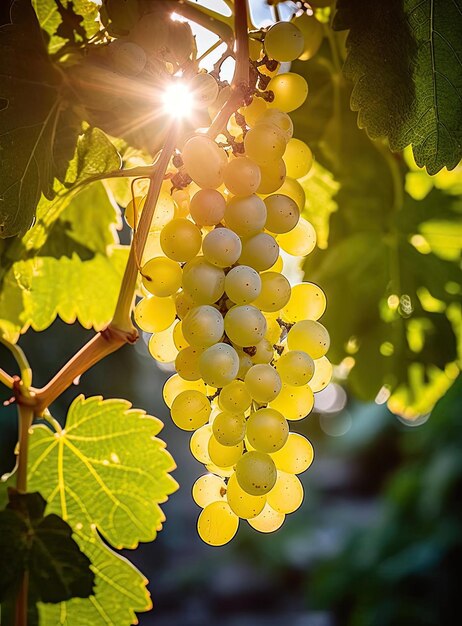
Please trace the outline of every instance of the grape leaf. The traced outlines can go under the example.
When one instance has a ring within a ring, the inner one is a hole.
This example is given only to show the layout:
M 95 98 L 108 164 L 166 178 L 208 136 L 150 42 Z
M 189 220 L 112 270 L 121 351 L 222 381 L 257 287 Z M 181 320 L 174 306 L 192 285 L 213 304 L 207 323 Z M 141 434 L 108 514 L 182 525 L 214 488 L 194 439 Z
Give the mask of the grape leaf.
M 462 115 L 462 3 L 458 0 L 404 0 L 390 0 L 386 2 L 370 2 L 366 0 L 339 0 L 333 27 L 339 30 L 350 29 L 346 43 L 348 52 L 344 67 L 345 75 L 355 83 L 351 97 L 351 108 L 358 112 L 358 123 L 372 138 L 387 137 L 392 150 L 401 150 L 411 143 L 417 164 L 426 167 L 430 174 L 435 174 L 443 167 L 454 168 L 462 157 L 462 129 L 460 122 Z

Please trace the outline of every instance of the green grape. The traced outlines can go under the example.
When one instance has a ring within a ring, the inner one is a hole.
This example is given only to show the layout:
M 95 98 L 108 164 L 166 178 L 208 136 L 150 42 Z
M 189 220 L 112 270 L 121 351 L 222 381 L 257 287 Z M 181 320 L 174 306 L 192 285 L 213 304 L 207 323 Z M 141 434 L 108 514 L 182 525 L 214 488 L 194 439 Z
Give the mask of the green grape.
M 201 355 L 199 361 L 199 367 L 201 376 L 206 383 L 213 387 L 220 388 L 229 383 L 236 378 L 239 368 L 239 358 L 235 349 L 230 345 L 223 343 L 217 343 L 204 351 Z
M 155 211 L 149 227 L 150 232 L 156 232 L 161 230 L 174 219 L 175 212 L 175 208 L 171 194 L 171 181 L 165 180 L 162 185 L 160 194 L 156 204 Z
M 190 449 L 192 454 L 196 460 L 208 466 L 211 462 L 208 450 L 209 442 L 212 435 L 212 428 L 210 424 L 205 424 L 205 425 L 196 430 L 192 435 L 190 441 Z
M 211 461 L 219 467 L 227 468 L 235 465 L 243 455 L 243 442 L 241 441 L 234 445 L 223 445 L 217 440 L 213 434 L 212 435 L 209 441 L 208 450 Z
M 280 357 L 276 363 L 276 368 L 283 382 L 293 386 L 303 386 L 309 382 L 313 376 L 314 372 L 314 360 L 306 353 L 299 350 L 293 350 L 285 353 Z
M 234 467 L 220 467 L 210 462 L 210 463 L 206 464 L 206 469 L 211 473 L 213 473 L 221 477 L 225 478 L 229 478 L 234 472 Z
M 224 411 L 242 413 L 246 411 L 251 405 L 252 399 L 243 381 L 235 380 L 223 387 L 218 397 L 218 403 L 220 408 Z
M 262 287 L 260 294 L 255 301 L 255 306 L 261 310 L 267 312 L 276 312 L 283 308 L 288 302 L 290 298 L 291 292 L 290 284 L 285 276 L 279 273 L 267 271 L 261 275 Z
M 182 151 L 182 157 L 185 168 L 187 172 L 194 182 L 202 188 L 215 189 L 223 183 L 223 175 L 228 159 L 225 151 L 216 144 L 215 141 L 204 135 L 196 135 L 188 140 L 185 144 Z
M 127 76 L 136 76 L 142 72 L 146 65 L 147 59 L 145 51 L 138 44 L 126 41 L 117 40 L 108 45 L 108 51 L 112 65 L 118 72 Z
M 252 413 L 248 419 L 246 435 L 251 446 L 256 450 L 262 452 L 275 452 L 283 447 L 287 440 L 289 433 L 289 429 L 288 422 L 280 412 L 270 408 L 262 408 Z
M 264 508 L 266 501 L 266 495 L 252 495 L 243 490 L 238 483 L 235 473 L 228 479 L 226 498 L 231 510 L 239 517 L 245 519 L 249 519 L 257 516 Z
M 200 514 L 198 519 L 197 526 L 198 533 L 201 539 L 206 543 L 213 546 L 220 546 L 229 542 L 235 535 L 238 529 L 239 519 L 232 511 L 226 502 L 213 502 L 205 507 Z
M 205 348 L 213 345 L 220 341 L 224 332 L 224 322 L 221 313 L 214 307 L 207 305 L 192 308 L 185 317 L 182 323 L 182 329 L 184 337 L 189 344 L 196 347 Z
M 297 433 L 289 433 L 289 436 L 284 446 L 279 451 L 270 454 L 278 470 L 293 474 L 299 474 L 307 470 L 314 460 L 314 452 L 312 444 L 304 437 Z
M 305 79 L 299 74 L 289 72 L 274 76 L 270 81 L 267 87 L 268 90 L 273 92 L 274 96 L 274 100 L 268 105 L 271 108 L 276 108 L 288 113 L 300 107 L 306 100 L 308 93 L 308 85 Z
M 276 126 L 284 135 L 287 143 L 293 136 L 293 123 L 289 115 L 284 112 L 274 108 L 269 108 L 261 117 L 258 121 L 256 125 L 263 124 L 268 124 Z
M 176 262 L 164 257 L 155 257 L 143 265 L 141 272 L 143 285 L 149 292 L 156 296 L 163 297 L 169 296 L 175 294 L 181 286 L 182 278 L 182 271 L 180 266 Z
M 184 336 L 182 328 L 182 322 L 178 321 L 174 326 L 172 335 L 174 344 L 178 351 L 188 347 L 189 345 Z
M 276 511 L 280 513 L 287 514 L 294 512 L 301 506 L 304 496 L 304 490 L 301 482 L 296 475 L 281 471 L 278 471 L 275 485 L 267 497 L 268 504 Z
M 252 268 L 245 265 L 239 265 L 228 272 L 226 276 L 224 288 L 227 295 L 233 302 L 239 305 L 250 303 L 257 298 L 261 290 L 261 280 L 259 274 Z
M 267 321 L 267 332 L 265 333 L 265 337 L 271 345 L 277 344 L 279 342 L 281 335 L 281 328 L 275 317 L 272 317 L 267 314 L 266 313 L 265 317 Z
M 264 202 L 256 194 L 245 197 L 234 196 L 228 203 L 225 212 L 225 220 L 226 226 L 242 237 L 249 237 L 256 234 L 264 227 L 266 220 L 266 208 Z
M 293 23 L 280 21 L 271 26 L 265 36 L 264 45 L 267 56 L 272 59 L 276 59 L 281 62 L 288 62 L 297 59 L 304 50 L 304 38 L 302 32 Z
M 195 106 L 198 108 L 207 107 L 211 105 L 217 98 L 219 91 L 219 87 L 215 78 L 210 74 L 202 72 L 193 77 L 189 84 L 189 87 L 193 97 Z
M 254 364 L 251 359 L 250 356 L 245 353 L 241 353 L 239 356 L 239 368 L 237 378 L 243 381 L 247 372 Z
M 270 364 L 256 364 L 249 369 L 245 376 L 244 382 L 253 399 L 259 403 L 265 403 L 270 402 L 277 397 L 281 389 L 282 384 L 278 373 Z
M 246 123 L 251 129 L 264 113 L 266 111 L 267 107 L 266 101 L 255 94 L 250 104 L 240 109 L 240 113 L 244 116 Z
M 224 501 L 227 491 L 226 483 L 222 478 L 213 474 L 207 474 L 199 477 L 195 482 L 192 489 L 192 496 L 197 505 L 204 508 L 213 502 L 217 502 Z
M 255 307 L 251 305 L 239 305 L 231 308 L 227 313 L 224 320 L 225 326 L 225 331 L 229 339 L 238 346 L 243 347 L 253 346 L 264 338 L 266 330 L 266 320 L 261 312 Z
M 247 493 L 251 495 L 260 496 L 269 492 L 275 484 L 277 476 L 276 466 L 270 455 L 263 452 L 255 451 L 250 451 L 241 456 L 236 465 L 236 478 L 241 488 Z
M 283 156 L 286 146 L 286 138 L 284 132 L 274 125 L 267 123 L 261 123 L 256 125 L 247 132 L 244 139 L 244 146 L 247 156 L 259 165 L 266 166 L 279 159 Z
M 284 514 L 274 510 L 267 502 L 261 513 L 256 517 L 248 520 L 249 525 L 256 530 L 260 532 L 267 533 L 273 532 L 279 529 L 282 525 L 285 519 L 285 515 Z
M 226 206 L 226 202 L 222 194 L 215 189 L 200 189 L 191 199 L 189 210 L 191 216 L 196 223 L 201 226 L 212 226 L 218 224 L 223 220 Z
M 333 368 L 331 362 L 324 356 L 319 359 L 314 359 L 314 365 L 315 367 L 313 376 L 309 383 L 310 387 L 314 393 L 318 392 L 325 388 L 331 381 Z
M 145 332 L 160 332 L 167 329 L 175 321 L 175 304 L 171 297 L 160 298 L 155 296 L 141 299 L 135 307 L 134 315 L 136 324 Z
M 185 348 L 179 352 L 175 360 L 175 368 L 177 372 L 184 380 L 194 381 L 201 378 L 201 373 L 199 367 L 199 358 L 202 353 L 202 349 L 197 347 L 190 346 Z
M 163 397 L 166 404 L 170 409 L 176 396 L 183 391 L 188 390 L 196 390 L 205 394 L 206 390 L 206 387 L 202 380 L 192 381 L 186 381 L 183 379 L 176 373 L 169 378 L 165 383 L 163 389 Z
M 305 418 L 312 410 L 314 403 L 314 398 L 312 390 L 308 385 L 304 386 L 295 386 L 284 383 L 279 394 L 270 404 L 272 408 L 284 413 L 287 420 L 296 421 Z
M 310 148 L 302 141 L 295 138 L 291 138 L 288 143 L 283 158 L 285 162 L 287 176 L 294 179 L 298 179 L 304 177 L 310 171 L 313 164 L 313 156 Z
M 257 233 L 257 234 L 244 240 L 242 244 L 242 251 L 239 259 L 239 263 L 251 267 L 257 271 L 262 272 L 272 267 L 277 260 L 279 253 L 279 246 L 275 238 L 271 235 L 267 233 Z
M 320 47 L 323 39 L 324 34 L 322 25 L 314 16 L 303 13 L 301 16 L 294 18 L 293 23 L 302 33 L 304 40 L 303 52 L 298 57 L 300 60 L 305 61 L 311 58 L 316 54 Z
M 293 286 L 290 299 L 287 304 L 283 309 L 282 314 L 282 318 L 291 323 L 303 320 L 318 320 L 323 314 L 326 308 L 326 296 L 320 287 L 313 283 L 305 282 Z
M 175 218 L 163 227 L 160 236 L 160 242 L 162 249 L 167 257 L 178 262 L 186 262 L 194 258 L 198 253 L 200 249 L 202 241 L 201 232 L 199 228 L 189 220 L 182 218 Z
M 304 190 L 300 183 L 295 179 L 287 177 L 284 181 L 282 185 L 278 190 L 278 193 L 285 195 L 289 197 L 294 200 L 297 205 L 300 212 L 304 211 L 306 198 Z
M 175 305 L 176 314 L 180 319 L 184 319 L 184 318 L 190 310 L 196 306 L 196 304 L 190 295 L 186 291 L 182 290 L 176 294 L 174 299 Z
M 136 196 L 130 200 L 125 210 L 124 216 L 126 221 L 129 226 L 133 229 L 135 228 L 135 213 L 136 215 L 136 224 L 140 223 L 138 222 L 143 209 L 146 200 L 146 196 Z
M 202 248 L 204 256 L 210 264 L 223 268 L 232 266 L 239 258 L 242 250 L 241 240 L 237 234 L 228 228 L 222 227 L 218 227 L 208 233 L 203 240 Z
M 187 390 L 180 393 L 173 402 L 171 409 L 171 416 L 174 423 L 181 429 L 189 431 L 198 429 L 207 423 L 211 412 L 210 402 L 204 394 L 195 390 Z
M 267 196 L 264 200 L 267 211 L 267 220 L 265 226 L 266 229 L 274 233 L 280 234 L 288 232 L 295 228 L 299 220 L 300 214 L 298 207 L 295 201 L 286 195 L 280 193 Z
M 294 325 L 290 330 L 287 337 L 288 346 L 290 350 L 294 349 L 298 349 L 308 353 L 314 359 L 318 359 L 325 355 L 329 348 L 330 340 L 328 332 L 324 326 L 318 322 L 310 320 L 302 320 Z
M 260 184 L 261 176 L 259 166 L 248 157 L 242 156 L 230 160 L 225 169 L 224 174 L 224 183 L 229 191 L 234 195 L 241 196 L 248 196 L 256 192 Z
M 183 218 L 187 217 L 189 213 L 190 203 L 190 195 L 188 189 L 174 189 L 171 195 L 175 208 L 175 218 Z
M 228 412 L 221 412 L 214 419 L 212 426 L 213 435 L 220 444 L 227 446 L 235 446 L 244 439 L 246 428 L 246 421 L 243 413 L 239 414 Z
M 258 364 L 266 364 L 271 362 L 274 356 L 274 352 L 273 345 L 268 341 L 269 340 L 265 338 L 255 345 L 255 353 L 251 357 L 253 363 Z
M 178 353 L 178 350 L 174 342 L 173 335 L 173 325 L 167 329 L 158 333 L 154 333 L 149 340 L 148 347 L 150 353 L 157 362 L 167 363 L 174 361 Z
M 202 257 L 198 257 L 186 265 L 183 269 L 183 287 L 197 304 L 213 304 L 224 294 L 225 275 L 222 269 L 210 264 Z
M 313 251 L 316 245 L 316 232 L 312 225 L 308 221 L 303 218 L 300 218 L 295 228 L 289 232 L 277 236 L 277 241 L 280 247 L 286 252 L 294 256 L 306 256 Z
M 257 194 L 269 194 L 279 190 L 285 181 L 286 173 L 286 168 L 284 160 L 280 158 L 265 166 L 260 166 L 261 180 L 260 184 L 257 190 Z

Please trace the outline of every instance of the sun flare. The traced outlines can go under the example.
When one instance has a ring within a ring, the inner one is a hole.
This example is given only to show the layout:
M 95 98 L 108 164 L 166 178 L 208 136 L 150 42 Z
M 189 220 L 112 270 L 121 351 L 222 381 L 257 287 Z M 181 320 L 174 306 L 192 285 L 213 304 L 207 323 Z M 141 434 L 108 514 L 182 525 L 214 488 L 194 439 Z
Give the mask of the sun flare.
M 164 110 L 173 117 L 180 118 L 186 117 L 190 115 L 194 106 L 194 99 L 193 95 L 187 86 L 183 83 L 179 82 L 175 82 L 166 88 L 162 97 L 163 101 Z

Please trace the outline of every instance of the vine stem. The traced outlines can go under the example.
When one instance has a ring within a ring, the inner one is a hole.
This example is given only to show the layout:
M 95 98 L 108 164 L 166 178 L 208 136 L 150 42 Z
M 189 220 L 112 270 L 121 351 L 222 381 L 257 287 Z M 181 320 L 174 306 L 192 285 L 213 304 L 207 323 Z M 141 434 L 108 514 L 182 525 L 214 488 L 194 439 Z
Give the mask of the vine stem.
M 13 389 L 13 384 L 14 380 L 12 376 L 11 376 L 1 368 L 0 369 L 0 382 L 10 389 Z

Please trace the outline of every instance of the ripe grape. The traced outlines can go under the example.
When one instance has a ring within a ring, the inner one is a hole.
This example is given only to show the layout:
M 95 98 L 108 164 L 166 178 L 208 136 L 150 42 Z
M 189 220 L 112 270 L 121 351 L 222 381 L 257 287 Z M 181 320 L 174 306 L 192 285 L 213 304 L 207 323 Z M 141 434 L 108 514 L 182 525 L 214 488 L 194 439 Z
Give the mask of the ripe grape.
M 280 158 L 265 166 L 260 166 L 261 180 L 260 184 L 257 190 L 257 193 L 262 194 L 269 194 L 279 190 L 284 183 L 286 175 L 286 166 L 284 160 Z
M 201 378 L 201 373 L 199 367 L 199 358 L 202 353 L 202 349 L 197 347 L 189 346 L 179 352 L 175 360 L 175 368 L 178 373 L 183 379 L 193 381 Z
M 307 353 L 299 350 L 285 352 L 276 363 L 276 368 L 283 382 L 293 386 L 302 386 L 309 382 L 313 376 L 314 372 L 314 361 Z
M 322 24 L 314 16 L 304 13 L 300 16 L 295 18 L 292 23 L 301 31 L 304 39 L 304 44 L 302 53 L 298 57 L 300 60 L 305 61 L 313 57 L 319 49 L 323 39 L 324 33 Z
M 316 232 L 311 224 L 303 218 L 300 218 L 296 226 L 290 232 L 278 235 L 277 242 L 284 251 L 294 256 L 307 256 L 314 248 L 316 244 Z
M 221 388 L 236 378 L 239 368 L 239 357 L 233 347 L 223 343 L 218 343 L 206 349 L 201 355 L 199 359 L 199 366 L 200 374 L 204 381 L 209 385 L 217 388 Z
M 194 500 L 201 508 L 205 508 L 209 503 L 223 501 L 226 495 L 227 490 L 225 482 L 221 477 L 209 473 L 198 478 L 194 484 L 192 490 L 192 495 Z
M 114 68 L 119 72 L 128 76 L 136 76 L 144 70 L 147 59 L 146 54 L 142 47 L 134 43 L 127 41 L 124 42 L 117 40 L 108 46 L 108 51 Z
M 276 240 L 270 234 L 262 232 L 243 240 L 241 256 L 238 263 L 249 266 L 260 272 L 267 270 L 272 267 L 277 260 L 279 253 L 279 246 Z
M 175 294 L 181 286 L 182 278 L 182 272 L 180 266 L 176 262 L 164 257 L 154 257 L 144 264 L 141 270 L 142 282 L 145 288 L 151 293 L 156 296 L 163 297 Z
M 254 400 L 260 403 L 265 403 L 270 402 L 277 397 L 281 389 L 282 384 L 278 373 L 270 364 L 256 364 L 251 367 L 246 374 L 244 381 L 249 392 Z
M 286 177 L 282 185 L 278 190 L 278 193 L 288 196 L 295 201 L 300 212 L 304 210 L 306 198 L 304 189 L 301 185 L 298 180 Z
M 278 470 L 293 474 L 299 474 L 307 470 L 313 461 L 314 457 L 314 451 L 311 443 L 304 437 L 297 433 L 289 433 L 289 436 L 284 446 L 279 451 L 270 454 Z
M 260 169 L 257 164 L 246 156 L 233 159 L 228 163 L 224 171 L 224 183 L 228 189 L 233 195 L 242 196 L 248 196 L 256 192 L 260 184 L 261 178 Z
M 220 444 L 227 446 L 232 446 L 236 445 L 244 439 L 246 428 L 246 421 L 243 413 L 238 414 L 229 412 L 220 412 L 215 418 L 212 425 L 212 429 L 214 436 Z
M 237 234 L 242 237 L 249 237 L 256 234 L 264 227 L 267 217 L 265 204 L 261 198 L 254 194 L 244 197 L 234 196 L 228 203 L 226 207 L 224 219 L 227 227 L 231 229 Z
M 181 429 L 190 431 L 195 430 L 207 423 L 211 412 L 210 400 L 204 394 L 195 390 L 185 390 L 178 395 L 173 402 L 171 409 L 171 417 L 175 424 Z
M 264 99 L 254 95 L 254 96 L 250 104 L 240 109 L 240 113 L 244 116 L 246 122 L 249 127 L 252 128 L 264 113 L 267 109 L 267 105 Z
M 292 323 L 304 320 L 318 320 L 323 314 L 326 308 L 326 296 L 320 287 L 313 283 L 305 282 L 293 286 L 290 298 L 288 302 L 282 311 L 282 318 Z
M 255 306 L 266 312 L 276 312 L 283 308 L 288 302 L 290 298 L 291 292 L 290 284 L 285 276 L 277 272 L 268 271 L 261 275 L 262 287 L 260 294 L 255 301 Z
M 224 323 L 222 315 L 216 308 L 209 305 L 201 305 L 190 310 L 182 322 L 182 329 L 184 337 L 190 345 L 202 348 L 206 348 L 215 344 L 221 340 L 224 332 Z
M 295 386 L 284 383 L 279 394 L 274 400 L 269 403 L 271 407 L 284 413 L 286 419 L 296 421 L 305 418 L 312 410 L 314 403 L 314 397 L 310 386 Z
M 201 72 L 193 77 L 189 85 L 189 87 L 194 99 L 194 103 L 196 107 L 206 107 L 211 105 L 217 98 L 219 91 L 219 87 L 217 82 L 213 76 L 205 72 Z
M 163 227 L 160 236 L 160 242 L 162 249 L 167 257 L 178 262 L 186 262 L 194 258 L 199 251 L 202 242 L 201 233 L 198 227 L 189 220 L 182 218 L 175 218 Z
M 274 98 L 268 107 L 276 108 L 288 113 L 300 107 L 306 100 L 308 93 L 308 85 L 305 79 L 301 76 L 291 72 L 275 75 L 269 82 L 267 89 L 273 92 Z
M 225 331 L 230 340 L 238 346 L 242 347 L 246 347 L 254 345 L 263 339 L 266 331 L 266 321 L 262 313 L 255 307 L 251 305 L 239 305 L 231 308 L 227 313 L 225 317 Z
M 248 520 L 248 522 L 255 530 L 266 533 L 273 532 L 280 528 L 285 520 L 285 516 L 284 514 L 274 510 L 267 502 L 265 506 L 260 514 L 254 518 Z
M 214 189 L 201 189 L 191 198 L 190 207 L 190 212 L 191 216 L 196 223 L 201 226 L 212 226 L 218 224 L 223 220 L 225 212 L 226 204 L 225 200 L 221 193 Z
M 185 144 L 182 151 L 182 156 L 185 168 L 189 175 L 196 184 L 203 188 L 210 188 L 215 189 L 223 183 L 223 175 L 228 159 L 225 151 L 216 144 L 213 140 L 206 136 L 196 135 L 188 140 Z
M 310 171 L 313 164 L 313 156 L 310 148 L 302 141 L 295 138 L 291 138 L 288 143 L 283 158 L 286 165 L 286 170 L 287 176 L 294 179 L 298 179 L 304 177 Z
M 184 319 L 187 314 L 196 304 L 190 295 L 186 291 L 182 290 L 176 294 L 174 300 L 176 313 L 180 319 Z
M 287 421 L 281 413 L 271 408 L 263 408 L 251 413 L 247 423 L 247 437 L 249 442 L 254 449 L 263 452 L 275 452 L 283 447 L 287 440 L 289 433 L 289 427 Z
M 281 62 L 288 62 L 297 59 L 302 53 L 304 49 L 304 38 L 302 32 L 293 23 L 280 21 L 271 26 L 265 36 L 264 45 L 265 51 L 269 58 L 276 59 Z
M 287 142 L 292 138 L 293 134 L 293 123 L 289 115 L 286 113 L 277 109 L 271 108 L 266 110 L 262 116 L 258 119 L 257 125 L 261 123 L 273 124 L 280 130 L 284 133 Z
M 124 216 L 126 221 L 129 226 L 133 229 L 135 228 L 135 213 L 136 215 L 136 224 L 138 224 L 140 216 L 144 206 L 146 200 L 146 196 L 137 196 L 134 198 L 132 198 L 126 207 Z
M 253 161 L 262 166 L 267 166 L 283 156 L 286 146 L 286 140 L 284 132 L 272 124 L 266 123 L 261 123 L 250 129 L 245 136 L 244 141 L 244 145 L 246 153 Z
M 331 362 L 324 356 L 319 359 L 315 359 L 314 362 L 315 367 L 314 374 L 312 378 L 309 383 L 310 387 L 313 392 L 318 392 L 325 388 L 329 383 L 331 381 L 333 368 Z
M 274 352 L 273 345 L 268 341 L 269 340 L 265 338 L 255 345 L 255 353 L 253 353 L 251 358 L 253 363 L 258 364 L 266 364 L 271 362 L 274 356 Z
M 196 430 L 192 435 L 190 441 L 190 450 L 195 459 L 206 465 L 210 464 L 211 462 L 208 450 L 209 441 L 212 435 L 212 428 L 210 424 L 205 424 L 205 425 Z
M 266 494 L 270 491 L 276 482 L 277 474 L 275 463 L 268 453 L 256 451 L 250 451 L 241 456 L 236 465 L 236 478 L 241 488 L 248 494 L 257 496 Z
M 298 207 L 295 201 L 288 196 L 278 193 L 266 197 L 264 201 L 267 211 L 267 218 L 265 228 L 274 233 L 280 234 L 289 232 L 296 226 L 299 220 L 300 214 Z
M 223 467 L 225 468 L 233 466 L 237 463 L 242 456 L 243 452 L 243 442 L 241 441 L 234 445 L 223 445 L 217 440 L 213 434 L 212 435 L 209 441 L 208 448 L 209 455 L 212 462 L 219 467 Z
M 225 275 L 222 269 L 210 264 L 202 257 L 198 257 L 186 265 L 183 269 L 183 288 L 193 299 L 197 304 L 214 304 L 224 293 Z
M 318 359 L 325 355 L 329 348 L 330 340 L 328 332 L 324 326 L 318 322 L 310 320 L 303 320 L 296 323 L 289 331 L 287 339 L 289 349 L 298 349 L 308 353 L 314 359 Z
M 239 484 L 239 483 L 234 472 L 228 480 L 226 498 L 228 503 L 232 511 L 241 518 L 248 519 L 255 517 L 263 510 L 266 502 L 266 495 L 252 495 L 243 490 Z
M 224 268 L 232 266 L 239 258 L 242 250 L 241 240 L 237 234 L 228 228 L 220 227 L 209 232 L 205 237 L 202 245 L 203 253 L 208 262 L 218 267 Z
M 178 353 L 178 350 L 175 344 L 173 336 L 173 325 L 167 329 L 158 333 L 154 333 L 149 340 L 148 345 L 149 352 L 156 361 L 166 363 L 174 361 Z
M 252 400 L 251 396 L 246 387 L 243 381 L 235 380 L 222 388 L 218 398 L 218 402 L 219 406 L 223 411 L 227 411 L 233 413 L 239 412 L 237 413 L 245 412 L 250 407 Z
M 205 394 L 206 391 L 206 387 L 202 380 L 192 381 L 186 381 L 177 374 L 173 374 L 165 383 L 163 389 L 163 397 L 166 404 L 170 409 L 176 396 L 183 391 L 188 390 L 196 390 Z
M 183 349 L 189 346 L 189 344 L 186 340 L 184 336 L 182 326 L 182 322 L 178 321 L 173 328 L 173 334 L 172 332 L 174 344 L 178 351 Z
M 176 314 L 174 300 L 170 297 L 161 298 L 154 296 L 139 300 L 135 308 L 134 315 L 137 325 L 146 332 L 159 332 L 167 329 L 173 323 Z
M 233 302 L 239 305 L 249 303 L 256 299 L 261 291 L 261 279 L 258 273 L 252 268 L 245 265 L 239 265 L 228 272 L 225 278 L 224 288 L 227 295 Z
M 226 544 L 233 538 L 237 531 L 239 523 L 239 518 L 232 511 L 226 502 L 213 502 L 204 508 L 199 516 L 197 524 L 198 533 L 202 540 L 206 543 L 213 546 L 220 546 Z
M 300 507 L 303 501 L 304 493 L 303 485 L 296 475 L 278 470 L 276 483 L 267 497 L 267 502 L 274 510 L 284 514 L 292 513 Z

